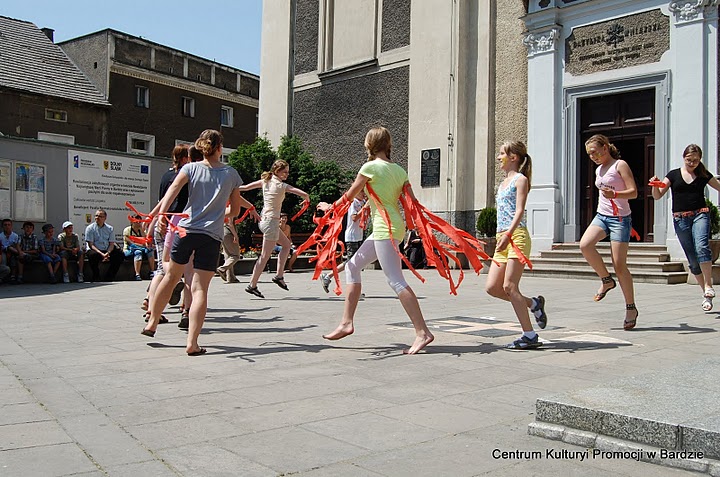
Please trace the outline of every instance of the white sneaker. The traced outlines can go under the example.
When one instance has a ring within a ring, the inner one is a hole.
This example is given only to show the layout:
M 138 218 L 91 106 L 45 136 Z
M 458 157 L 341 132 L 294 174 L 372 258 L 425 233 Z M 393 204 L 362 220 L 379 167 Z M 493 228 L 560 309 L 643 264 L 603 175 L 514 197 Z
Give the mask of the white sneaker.
M 84 281 L 84 277 L 83 273 L 79 273 L 77 277 L 78 284 L 79 283 L 83 283 Z
M 70 281 L 68 273 L 64 273 L 63 276 L 63 283 L 70 283 Z
M 322 287 L 326 293 L 329 293 L 329 288 L 332 279 L 330 274 L 326 273 L 322 273 L 320 278 Z

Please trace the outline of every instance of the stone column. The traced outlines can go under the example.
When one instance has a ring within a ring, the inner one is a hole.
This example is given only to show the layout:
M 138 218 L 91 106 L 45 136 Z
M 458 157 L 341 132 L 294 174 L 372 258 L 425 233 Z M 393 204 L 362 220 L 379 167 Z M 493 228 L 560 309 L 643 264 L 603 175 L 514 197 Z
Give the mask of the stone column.
M 670 1 L 669 10 L 673 15 L 672 38 L 674 57 L 671 104 L 670 169 L 681 167 L 683 162 L 682 151 L 689 143 L 697 143 L 703 150 L 703 159 L 711 172 L 718 174 L 717 130 L 718 126 L 717 109 L 718 104 L 717 91 L 717 46 L 718 42 L 717 29 L 718 18 L 717 11 L 717 1 L 699 0 Z M 686 259 L 674 232 L 669 232 L 667 246 L 673 258 Z M 719 195 L 711 188 L 710 199 L 717 204 Z M 673 230 L 672 217 L 668 213 L 668 231 Z
M 533 241 L 533 254 L 550 249 L 553 242 L 560 239 L 563 222 L 559 185 L 560 158 L 562 157 L 561 143 L 562 131 L 562 91 L 561 76 L 562 63 L 557 47 L 561 28 L 557 26 L 529 32 L 523 40 L 528 50 L 528 151 L 533 160 L 532 175 L 532 186 L 526 206 L 528 227 Z

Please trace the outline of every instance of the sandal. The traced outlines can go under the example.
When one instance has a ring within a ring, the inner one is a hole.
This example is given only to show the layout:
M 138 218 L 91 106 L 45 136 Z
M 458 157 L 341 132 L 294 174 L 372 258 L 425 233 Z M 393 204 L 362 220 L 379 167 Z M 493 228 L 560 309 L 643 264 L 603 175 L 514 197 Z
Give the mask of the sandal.
M 149 307 L 149 298 L 147 297 L 146 296 L 143 300 L 141 307 L 141 309 L 147 311 Z
M 279 286 L 281 288 L 287 291 L 289 289 L 285 282 L 283 277 L 274 276 L 276 277 L 272 278 L 272 282 Z
M 714 289 L 711 287 L 709 287 L 705 289 L 704 296 L 706 298 L 711 298 L 709 299 L 715 298 L 716 294 Z
M 252 286 L 248 285 L 245 289 L 246 292 L 254 295 L 260 298 L 264 299 L 264 295 L 258 290 L 257 286 Z
M 701 306 L 704 311 L 710 311 L 713 309 L 713 305 L 712 298 L 706 295 L 703 300 Z
M 602 284 L 604 285 L 608 284 L 612 284 L 612 286 L 603 290 L 603 291 L 595 294 L 594 298 L 593 298 L 596 303 L 602 300 L 610 290 L 614 289 L 617 286 L 615 281 L 609 274 L 608 276 L 601 278 Z
M 626 310 L 635 310 L 636 313 L 634 318 L 631 320 L 626 319 L 624 320 L 623 329 L 626 331 L 632 330 L 636 325 L 636 322 L 639 315 L 639 313 L 634 303 L 630 304 L 626 304 Z
M 161 315 L 161 317 L 159 321 L 159 324 L 165 324 L 169 322 L 169 320 L 164 316 L 166 315 Z M 148 312 L 144 314 L 144 318 L 146 323 L 149 321 L 150 313 Z

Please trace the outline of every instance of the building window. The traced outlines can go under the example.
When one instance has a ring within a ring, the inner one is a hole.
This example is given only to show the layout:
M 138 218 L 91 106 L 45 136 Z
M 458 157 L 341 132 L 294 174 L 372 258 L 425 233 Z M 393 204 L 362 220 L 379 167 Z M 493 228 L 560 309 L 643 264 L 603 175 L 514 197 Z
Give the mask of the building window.
M 63 122 L 67 122 L 67 112 L 65 111 L 50 109 L 45 108 L 45 118 L 48 120 Z
M 224 163 L 228 163 L 229 157 L 234 151 L 235 153 L 235 149 L 222 147 L 222 153 L 220 157 L 220 162 Z
M 127 132 L 127 152 L 131 153 L 151 156 L 155 155 L 155 137 L 156 136 L 132 132 Z
M 139 86 L 135 86 L 135 96 L 136 94 L 135 102 L 136 106 L 145 108 L 149 108 L 149 90 L 147 87 Z
M 233 127 L 233 108 L 228 106 L 221 106 L 221 126 L 226 127 Z
M 67 135 L 59 134 L 44 132 L 37 132 L 37 139 L 40 140 L 68 144 L 75 144 L 75 137 L 71 135 Z
M 182 115 L 186 117 L 195 118 L 195 99 L 187 97 L 182 97 Z

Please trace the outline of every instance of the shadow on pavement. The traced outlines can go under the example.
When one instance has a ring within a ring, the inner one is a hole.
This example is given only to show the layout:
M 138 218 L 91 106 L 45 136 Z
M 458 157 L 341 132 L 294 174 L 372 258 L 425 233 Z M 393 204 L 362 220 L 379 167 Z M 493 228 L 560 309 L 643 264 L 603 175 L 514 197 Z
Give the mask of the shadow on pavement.
M 714 328 L 698 327 L 690 326 L 686 323 L 680 323 L 677 327 L 673 326 L 663 326 L 645 327 L 637 326 L 630 332 L 643 331 L 655 331 L 676 332 L 679 334 L 687 334 L 710 333 L 717 332 L 718 330 Z M 611 328 L 614 330 L 622 330 L 622 328 Z

